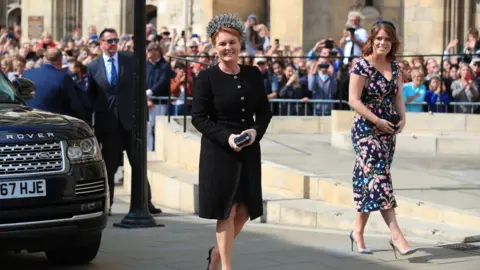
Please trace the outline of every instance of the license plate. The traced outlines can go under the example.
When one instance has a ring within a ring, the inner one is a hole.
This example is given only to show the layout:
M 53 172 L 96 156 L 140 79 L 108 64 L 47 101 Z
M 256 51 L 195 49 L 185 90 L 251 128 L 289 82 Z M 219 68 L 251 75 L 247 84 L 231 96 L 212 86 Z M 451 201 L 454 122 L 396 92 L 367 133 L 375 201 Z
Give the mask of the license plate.
M 26 180 L 16 181 L 0 182 L 0 200 L 3 199 L 30 198 L 33 197 L 42 197 L 46 196 L 46 183 L 43 179 L 41 180 Z

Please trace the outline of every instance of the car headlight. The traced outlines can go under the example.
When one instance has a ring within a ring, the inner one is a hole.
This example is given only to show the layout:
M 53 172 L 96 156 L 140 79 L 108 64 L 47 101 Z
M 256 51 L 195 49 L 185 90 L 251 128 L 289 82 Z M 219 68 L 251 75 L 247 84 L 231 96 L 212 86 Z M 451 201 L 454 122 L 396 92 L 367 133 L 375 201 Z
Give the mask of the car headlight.
M 67 154 L 72 164 L 85 163 L 95 161 L 100 161 L 102 158 L 99 145 L 96 138 L 86 138 L 88 139 L 76 140 L 72 140 L 68 141 L 68 145 Z

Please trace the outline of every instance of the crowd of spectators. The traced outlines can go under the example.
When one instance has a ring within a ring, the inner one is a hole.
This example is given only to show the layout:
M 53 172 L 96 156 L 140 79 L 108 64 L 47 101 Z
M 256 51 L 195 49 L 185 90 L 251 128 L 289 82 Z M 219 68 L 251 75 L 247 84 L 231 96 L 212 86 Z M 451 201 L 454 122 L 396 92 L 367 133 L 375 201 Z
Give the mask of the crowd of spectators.
M 369 33 L 362 25 L 362 14 L 352 11 L 349 15 L 340 40 L 329 38 L 320 40 L 309 50 L 281 43 L 279 39 L 271 39 L 268 27 L 258 21 L 257 17 L 253 14 L 247 17 L 245 23 L 246 38 L 240 60 L 241 64 L 257 66 L 264 75 L 264 83 L 266 94 L 272 102 L 272 109 L 275 115 L 329 115 L 332 109 L 347 109 L 349 71 L 360 55 L 362 46 L 367 40 Z M 409 59 L 397 59 L 403 73 L 405 82 L 403 92 L 408 111 L 456 112 L 473 113 L 479 112 L 479 106 L 467 104 L 480 101 L 479 89 L 480 83 L 480 42 L 478 30 L 473 28 L 469 30 L 466 44 L 459 44 L 458 40 L 450 41 L 443 59 L 416 57 Z M 11 28 L 0 27 L 1 70 L 12 80 L 21 76 L 25 70 L 37 68 L 43 64 L 45 51 L 50 47 L 60 48 L 63 54 L 62 68 L 70 75 L 78 88 L 87 89 L 86 66 L 93 60 L 101 56 L 100 43 L 96 27 L 89 25 L 86 37 L 82 35 L 82 31 L 77 28 L 67 40 L 54 41 L 51 34 L 45 32 L 37 42 L 22 41 L 20 25 Z M 215 64 L 216 58 L 212 44 L 199 33 L 186 32 L 162 27 L 157 29 L 149 23 L 146 28 L 146 35 L 150 48 L 158 51 L 160 56 L 170 63 L 172 71 L 169 94 L 172 99 L 169 104 L 164 100 L 154 103 L 171 107 L 171 114 L 189 113 L 189 102 L 184 104 L 183 97 L 193 95 L 195 81 L 198 73 L 209 65 Z M 134 36 L 130 34 L 120 35 L 118 46 L 121 51 L 134 51 Z M 163 109 L 160 114 L 166 114 L 168 110 Z M 453 106 L 451 102 L 463 102 Z M 150 102 L 159 98 L 152 96 Z M 147 50 L 147 58 L 152 56 Z

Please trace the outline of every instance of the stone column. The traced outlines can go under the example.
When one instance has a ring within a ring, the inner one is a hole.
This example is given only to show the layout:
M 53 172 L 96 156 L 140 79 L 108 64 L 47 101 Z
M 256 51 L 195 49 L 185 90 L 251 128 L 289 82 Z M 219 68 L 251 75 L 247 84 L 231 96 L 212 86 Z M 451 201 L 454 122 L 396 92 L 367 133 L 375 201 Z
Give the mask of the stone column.
M 193 1 L 189 1 L 188 20 L 193 32 L 204 38 L 206 33 L 206 26 L 212 17 L 220 13 L 235 13 L 245 20 L 250 13 L 257 14 L 261 23 L 263 20 L 262 16 L 264 9 L 263 1 L 257 0 L 245 0 L 241 1 L 223 0 L 197 0 Z M 185 22 L 183 6 L 183 0 L 157 0 L 157 29 L 164 26 L 170 28 L 168 29 L 176 28 L 179 35 L 185 26 Z
M 182 20 L 183 16 L 183 0 L 178 1 L 164 0 L 158 0 L 157 11 L 157 28 L 166 27 L 171 29 L 176 28 L 179 35 L 184 27 L 184 24 Z
M 404 35 L 403 46 L 405 55 L 418 54 L 442 54 L 444 41 L 443 28 L 444 24 L 443 17 L 444 8 L 443 4 L 443 0 L 404 0 Z
M 98 35 L 102 30 L 104 28 L 114 28 L 118 31 L 122 31 L 121 27 L 122 25 L 122 1 L 116 0 L 104 0 L 100 1 L 96 0 L 83 0 L 83 9 L 84 13 L 82 21 L 82 31 L 83 35 L 86 35 L 88 26 L 93 25 L 97 26 Z
M 345 0 L 341 0 L 329 3 L 327 6 L 323 1 L 309 0 L 303 0 L 303 8 L 302 28 L 303 36 L 300 44 L 287 44 L 293 46 L 295 45 L 303 47 L 304 51 L 309 51 L 319 40 L 327 38 L 332 38 L 338 41 L 341 36 L 342 27 L 345 25 L 348 11 L 346 8 L 348 5 Z
M 379 9 L 381 16 L 382 20 L 387 20 L 393 22 L 397 29 L 397 33 L 403 42 L 404 31 L 403 22 L 404 24 L 402 13 L 403 15 L 403 5 L 402 0 L 375 0 L 374 2 L 376 7 Z M 371 29 L 366 27 L 368 31 Z M 366 26 L 371 27 L 371 24 Z M 403 52 L 403 47 L 402 50 Z
M 265 21 L 264 14 L 264 10 L 265 6 L 264 5 L 263 0 L 244 0 L 240 1 L 230 0 L 217 0 L 213 10 L 214 14 L 227 13 L 236 13 L 242 20 L 246 20 L 249 14 L 254 14 L 259 18 L 259 23 L 263 23 Z M 286 0 L 282 2 L 287 2 Z
M 0 1 L 0 10 L 3 12 L 0 12 L 0 23 L 4 25 L 8 25 L 7 16 L 7 1 Z
M 475 5 L 475 27 L 478 29 L 480 29 L 480 1 L 477 1 Z
M 290 0 L 286 1 L 282 0 L 271 0 L 270 7 L 270 22 L 271 26 L 270 33 L 272 41 L 277 38 L 280 38 L 280 45 L 302 46 L 303 42 L 304 0 Z

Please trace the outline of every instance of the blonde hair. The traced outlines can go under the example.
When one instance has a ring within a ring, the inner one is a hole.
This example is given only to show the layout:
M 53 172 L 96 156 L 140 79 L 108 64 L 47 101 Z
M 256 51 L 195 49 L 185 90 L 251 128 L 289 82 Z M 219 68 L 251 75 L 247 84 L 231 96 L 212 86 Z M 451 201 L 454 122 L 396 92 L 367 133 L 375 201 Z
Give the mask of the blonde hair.
M 411 73 L 412 77 L 415 75 L 419 75 L 420 73 L 423 77 L 425 74 L 423 70 L 424 69 L 414 68 L 414 69 L 412 69 Z
M 351 26 L 350 23 L 350 19 L 353 17 L 359 18 L 362 22 L 365 18 L 363 14 L 361 12 L 354 10 L 355 11 L 350 11 L 347 16 L 347 21 L 345 25 L 346 27 Z
M 471 75 L 475 75 L 474 74 L 472 67 L 469 64 L 465 63 L 460 63 L 459 67 L 457 71 L 458 75 L 457 75 L 460 79 L 461 77 L 461 69 L 464 67 L 466 67 L 470 73 Z
M 4 58 L 0 61 L 2 66 L 5 65 L 6 69 L 4 72 L 6 73 L 11 72 L 15 71 L 14 70 L 13 61 L 11 57 L 6 57 Z

